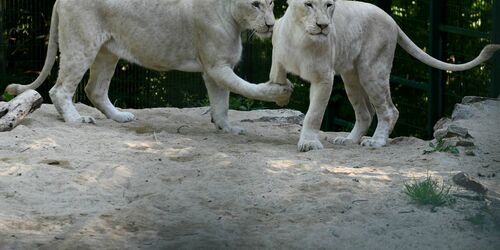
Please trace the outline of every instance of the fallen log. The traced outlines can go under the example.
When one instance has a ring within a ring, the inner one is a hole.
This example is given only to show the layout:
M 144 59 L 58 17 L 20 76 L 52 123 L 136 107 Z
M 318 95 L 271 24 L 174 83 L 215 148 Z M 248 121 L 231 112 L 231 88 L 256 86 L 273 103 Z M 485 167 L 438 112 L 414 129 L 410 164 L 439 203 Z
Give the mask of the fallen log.
M 40 107 L 43 102 L 43 99 L 39 93 L 34 90 L 27 90 L 10 101 L 0 103 L 0 132 L 10 131 L 18 125 L 27 115 Z

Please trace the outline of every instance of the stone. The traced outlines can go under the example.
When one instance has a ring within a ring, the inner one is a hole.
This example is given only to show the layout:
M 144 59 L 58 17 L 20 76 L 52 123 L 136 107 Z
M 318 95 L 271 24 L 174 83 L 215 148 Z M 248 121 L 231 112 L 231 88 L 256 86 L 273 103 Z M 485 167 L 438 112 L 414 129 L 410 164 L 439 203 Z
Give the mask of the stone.
M 487 190 L 482 184 L 476 181 L 476 180 L 465 173 L 461 172 L 453 176 L 453 178 L 452 178 L 455 183 L 456 184 L 463 187 L 468 190 L 481 194 L 486 194 Z
M 465 140 L 458 140 L 455 145 L 455 146 L 460 147 L 472 147 L 476 145 L 473 142 Z
M 469 149 L 465 151 L 465 155 L 470 156 L 476 156 L 476 152 L 475 154 L 474 150 L 471 150 Z
M 468 104 L 475 103 L 487 100 L 497 100 L 499 99 L 485 97 L 473 96 L 464 96 L 462 100 L 462 104 Z M 499 98 L 500 100 L 500 95 Z
M 500 195 L 491 191 L 488 191 L 486 197 L 487 201 L 486 205 L 487 211 L 493 218 L 494 223 L 498 226 L 500 226 Z
M 263 122 L 282 123 L 295 124 L 302 125 L 303 120 L 305 116 L 304 114 L 298 114 L 300 115 L 290 116 L 275 117 L 267 116 L 261 117 L 257 119 L 244 119 L 240 121 L 242 122 Z
M 433 130 L 436 131 L 438 130 L 446 127 L 450 125 L 448 124 L 452 122 L 452 120 L 450 118 L 444 117 L 442 118 L 436 122 L 435 126 L 434 124 Z
M 457 104 L 456 104 L 453 112 L 451 118 L 452 116 L 452 120 L 470 119 L 474 117 L 474 113 L 470 106 L 471 105 Z
M 460 127 L 456 125 L 452 124 L 453 125 L 450 125 L 445 128 L 440 129 L 434 132 L 434 137 L 439 140 L 440 139 L 453 137 L 472 138 L 472 136 L 468 133 L 468 129 Z

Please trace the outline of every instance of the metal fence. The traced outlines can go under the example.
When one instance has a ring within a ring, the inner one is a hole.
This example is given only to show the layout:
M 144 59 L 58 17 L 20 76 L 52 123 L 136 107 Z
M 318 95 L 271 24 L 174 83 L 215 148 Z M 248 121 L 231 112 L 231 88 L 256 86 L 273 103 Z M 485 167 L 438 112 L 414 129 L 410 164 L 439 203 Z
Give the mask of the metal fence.
M 484 45 L 493 42 L 500 43 L 500 2 L 495 0 L 373 0 L 367 1 L 378 5 L 392 15 L 395 20 L 414 41 L 432 55 L 442 60 L 457 63 L 465 62 L 477 56 Z M 433 123 L 442 115 L 449 115 L 455 103 L 466 95 L 496 96 L 500 95 L 500 55 L 487 64 L 462 73 L 455 73 L 433 70 L 412 58 L 398 47 L 393 71 L 391 89 L 394 102 L 400 111 L 400 119 L 392 136 L 411 135 L 427 138 L 431 135 Z M 55 0 L 0 0 L 0 27 L 3 37 L 0 42 L 0 90 L 10 82 L 28 83 L 35 79 L 44 62 L 52 6 Z M 116 69 L 110 91 L 110 99 L 121 108 L 173 107 L 189 107 L 209 104 L 200 74 L 177 72 L 155 72 L 121 61 Z M 241 63 L 236 70 L 237 74 L 252 82 L 262 82 L 267 80 L 270 66 L 271 52 L 270 42 L 250 38 L 244 33 L 244 49 Z M 348 130 L 352 125 L 354 115 L 340 81 L 337 80 L 323 124 L 323 130 Z M 296 85 L 289 107 L 306 112 L 308 104 L 308 84 L 295 77 L 291 76 Z M 231 108 L 250 109 L 264 107 L 276 107 L 271 104 L 249 100 L 234 95 L 231 99 Z M 57 77 L 57 67 L 53 67 L 53 73 L 39 90 L 48 101 L 47 93 Z M 277 0 L 275 9 L 276 16 L 280 17 L 286 7 L 286 0 Z M 80 84 L 74 101 L 88 103 L 83 91 L 84 84 Z

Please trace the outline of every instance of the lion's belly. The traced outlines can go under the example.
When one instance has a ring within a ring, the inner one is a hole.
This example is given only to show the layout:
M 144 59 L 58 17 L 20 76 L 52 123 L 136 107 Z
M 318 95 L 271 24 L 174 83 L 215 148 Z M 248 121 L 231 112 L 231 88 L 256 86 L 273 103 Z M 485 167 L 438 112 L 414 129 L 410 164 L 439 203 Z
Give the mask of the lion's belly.
M 202 67 L 194 52 L 195 48 L 187 49 L 189 48 L 182 48 L 174 44 L 173 46 L 163 45 L 162 46 L 149 44 L 145 43 L 134 46 L 120 41 L 112 40 L 105 44 L 107 49 L 120 58 L 147 68 L 159 71 L 165 71 L 176 70 L 190 72 L 198 72 L 202 71 Z

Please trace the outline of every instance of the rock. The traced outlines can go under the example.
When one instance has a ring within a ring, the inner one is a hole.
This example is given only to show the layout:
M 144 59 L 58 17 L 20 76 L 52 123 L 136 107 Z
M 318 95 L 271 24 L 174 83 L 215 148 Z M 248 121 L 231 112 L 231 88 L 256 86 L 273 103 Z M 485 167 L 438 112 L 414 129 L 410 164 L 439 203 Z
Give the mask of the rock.
M 465 151 L 465 155 L 470 156 L 476 156 L 476 152 L 475 154 L 474 150 L 469 150 L 471 149 Z
M 467 148 L 475 146 L 474 142 L 462 138 L 456 137 L 452 137 L 450 138 L 446 138 L 444 141 L 444 142 L 443 146 L 462 147 L 467 147 Z
M 433 137 L 438 140 L 445 138 L 447 134 L 447 130 L 445 129 L 440 129 L 438 130 L 433 133 Z
M 500 226 L 500 195 L 496 193 L 489 191 L 486 196 L 487 201 L 486 206 L 488 213 L 493 217 L 494 221 L 494 223 L 498 226 Z
M 451 118 L 452 116 L 452 120 L 469 119 L 470 119 L 474 117 L 474 113 L 470 107 L 469 105 L 460 104 L 456 104 L 453 112 Z
M 472 138 L 472 136 L 468 133 L 468 129 L 460 127 L 456 125 L 452 124 L 444 128 L 442 128 L 434 132 L 434 137 L 439 140 L 440 139 L 453 137 Z
M 476 192 L 480 194 L 486 194 L 487 190 L 484 186 L 465 173 L 461 172 L 457 174 L 452 178 L 454 182 L 458 185 L 463 187 L 468 190 Z
M 298 114 L 300 115 L 290 116 L 275 117 L 267 116 L 261 117 L 257 119 L 246 119 L 240 121 L 242 122 L 265 122 L 282 123 L 295 124 L 302 125 L 303 120 L 305 116 L 304 114 Z
M 436 123 L 433 128 L 434 131 L 436 131 L 449 126 L 449 122 L 450 123 L 453 121 L 450 118 L 444 117 L 442 118 L 436 122 Z
M 455 146 L 460 147 L 472 147 L 476 145 L 473 142 L 464 140 L 458 140 L 455 145 Z
M 497 100 L 499 99 L 485 97 L 473 96 L 464 96 L 462 100 L 462 104 L 468 104 L 475 103 L 487 100 Z M 500 95 L 499 98 L 500 100 Z

